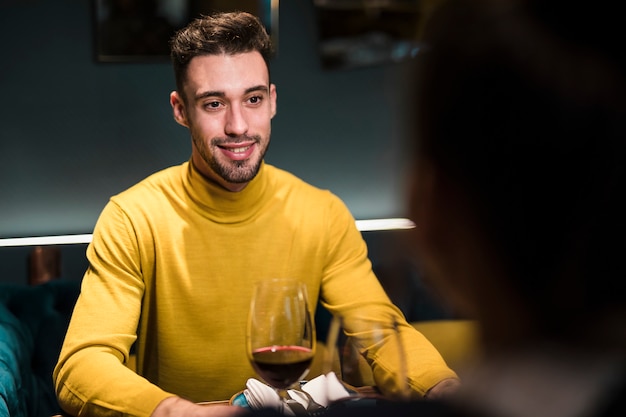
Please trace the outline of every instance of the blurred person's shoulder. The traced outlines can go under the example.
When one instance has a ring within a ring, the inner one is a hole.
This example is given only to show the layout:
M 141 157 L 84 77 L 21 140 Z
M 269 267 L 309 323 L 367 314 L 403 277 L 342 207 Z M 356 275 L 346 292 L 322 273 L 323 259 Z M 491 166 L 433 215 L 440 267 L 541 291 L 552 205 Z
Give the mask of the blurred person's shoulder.
M 626 416 L 626 364 L 623 364 L 621 371 L 621 375 L 618 382 L 614 388 L 607 391 L 607 400 L 604 407 L 601 407 L 598 413 L 593 415 L 596 417 L 622 417 Z

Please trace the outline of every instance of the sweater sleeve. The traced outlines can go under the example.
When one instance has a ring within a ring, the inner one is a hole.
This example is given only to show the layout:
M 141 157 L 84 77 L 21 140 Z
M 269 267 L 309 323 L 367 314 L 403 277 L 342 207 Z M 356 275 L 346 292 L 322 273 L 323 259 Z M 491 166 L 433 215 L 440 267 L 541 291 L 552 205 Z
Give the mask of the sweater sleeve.
M 328 234 L 331 238 L 328 248 L 328 256 L 322 283 L 321 302 L 332 314 L 345 317 L 344 326 L 349 326 L 351 317 L 375 321 L 384 316 L 393 317 L 398 325 L 403 350 L 406 356 L 408 383 L 414 397 L 424 396 L 428 390 L 442 380 L 448 378 L 458 378 L 457 374 L 448 367 L 441 355 L 428 339 L 407 322 L 401 311 L 391 302 L 374 273 L 367 252 L 367 246 L 350 213 L 343 203 L 337 198 L 332 206 Z M 364 350 L 378 388 L 386 395 L 394 396 L 398 394 L 400 388 L 397 383 L 398 365 L 398 347 L 389 343 L 369 344 Z
M 87 249 L 89 267 L 83 278 L 82 287 L 53 376 L 60 405 L 68 413 L 75 416 L 89 416 L 93 417 L 123 415 L 149 416 L 161 401 L 171 395 L 126 367 L 132 345 L 135 341 L 144 287 L 140 272 L 140 263 L 136 240 L 130 222 L 119 207 L 110 202 L 103 211 L 95 228 L 92 242 Z

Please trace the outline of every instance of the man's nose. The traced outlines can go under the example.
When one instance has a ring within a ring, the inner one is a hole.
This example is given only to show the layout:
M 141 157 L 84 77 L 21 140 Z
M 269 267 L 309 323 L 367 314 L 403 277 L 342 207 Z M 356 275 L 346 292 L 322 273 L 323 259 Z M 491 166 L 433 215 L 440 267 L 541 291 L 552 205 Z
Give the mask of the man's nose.
M 248 127 L 244 112 L 240 105 L 232 105 L 229 109 L 225 126 L 225 133 L 230 136 L 235 136 L 242 135 L 246 133 Z

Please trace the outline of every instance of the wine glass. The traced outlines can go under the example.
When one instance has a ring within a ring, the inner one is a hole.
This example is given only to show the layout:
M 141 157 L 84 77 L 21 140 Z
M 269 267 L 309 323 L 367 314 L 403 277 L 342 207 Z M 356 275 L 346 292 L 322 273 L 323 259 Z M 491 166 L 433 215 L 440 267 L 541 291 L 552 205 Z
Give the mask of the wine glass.
M 411 396 L 408 382 L 405 350 L 399 329 L 398 317 L 385 311 L 371 312 L 360 312 L 356 309 L 345 311 L 343 315 L 336 315 L 332 318 L 328 333 L 326 355 L 323 368 L 325 372 L 336 372 L 341 381 L 354 388 L 358 393 L 357 397 L 379 397 L 370 367 L 365 358 L 370 351 L 380 349 L 385 350 L 389 362 L 386 364 L 394 369 L 394 378 L 385 397 L 391 400 L 408 400 Z
M 258 282 L 255 287 L 250 309 L 247 330 L 247 350 L 249 359 L 253 367 L 260 377 L 277 392 L 284 401 L 288 398 L 287 390 L 302 379 L 308 372 L 315 353 L 315 330 L 312 314 L 308 305 L 306 286 L 294 280 L 280 279 L 269 279 Z

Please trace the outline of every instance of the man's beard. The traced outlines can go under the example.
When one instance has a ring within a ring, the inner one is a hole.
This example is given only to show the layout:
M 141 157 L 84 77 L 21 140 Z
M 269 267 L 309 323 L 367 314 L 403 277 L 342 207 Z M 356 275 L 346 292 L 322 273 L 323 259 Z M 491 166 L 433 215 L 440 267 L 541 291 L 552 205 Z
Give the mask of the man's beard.
M 225 163 L 222 163 L 211 153 L 202 139 L 197 139 L 194 135 L 193 140 L 202 158 L 214 173 L 228 183 L 233 183 L 237 184 L 250 182 L 257 175 L 267 148 L 261 150 L 260 156 L 255 162 L 249 159 L 238 161 L 229 160 Z M 226 142 L 220 139 L 214 139 L 210 142 L 212 147 L 217 147 L 217 145 Z M 261 139 L 258 135 L 245 138 L 252 139 L 256 142 L 256 146 L 259 147 L 261 143 Z
M 210 158 L 205 160 L 216 174 L 228 183 L 246 183 L 252 180 L 257 174 L 260 168 L 261 161 L 260 159 L 253 164 L 249 160 L 239 161 L 232 161 L 228 164 L 220 164 L 214 157 L 208 157 Z

